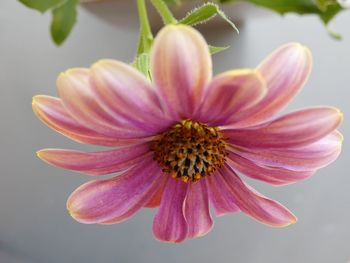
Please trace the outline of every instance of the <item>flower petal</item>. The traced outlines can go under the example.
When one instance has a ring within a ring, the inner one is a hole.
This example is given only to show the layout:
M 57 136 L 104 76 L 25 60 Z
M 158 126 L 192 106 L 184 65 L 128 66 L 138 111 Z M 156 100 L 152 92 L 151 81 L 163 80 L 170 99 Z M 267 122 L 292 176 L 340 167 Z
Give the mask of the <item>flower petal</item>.
M 337 159 L 341 151 L 341 145 L 344 137 L 337 131 L 335 131 L 325 137 L 311 144 L 295 148 L 271 149 L 267 151 L 262 151 L 259 149 L 235 148 L 232 149 L 239 155 L 252 161 L 259 165 L 287 169 L 296 171 L 315 170 L 326 166 Z
M 187 238 L 193 238 L 202 236 L 206 234 L 211 230 L 213 226 L 213 222 L 210 213 L 209 209 L 208 194 L 206 185 L 204 180 L 200 180 L 199 182 L 195 183 L 190 183 L 185 203 L 185 216 L 188 226 L 188 234 Z
M 255 219 L 265 224 L 273 226 L 281 227 L 289 225 L 295 223 L 297 220 L 295 216 L 286 208 L 277 202 L 267 198 L 257 192 L 249 186 L 242 181 L 227 165 L 223 166 L 220 170 L 221 173 L 228 185 L 233 198 L 238 207 L 245 213 Z
M 160 184 L 159 182 L 159 187 L 157 192 L 155 192 L 151 198 L 144 206 L 144 207 L 151 208 L 155 208 L 160 206 L 160 205 L 164 190 L 168 180 L 170 177 L 170 176 L 166 174 L 164 175 L 164 179 Z
M 217 126 L 229 123 L 235 118 L 235 113 L 242 111 L 257 103 L 267 92 L 266 85 L 264 80 L 259 72 L 254 70 L 245 69 L 243 70 L 234 70 L 223 73 L 215 77 L 210 84 L 207 89 L 204 100 L 201 106 L 199 120 L 206 123 Z
M 203 95 L 204 88 L 210 80 L 212 72 L 212 66 L 211 57 L 206 42 L 199 32 L 191 27 L 182 25 L 168 25 L 159 32 L 154 42 L 151 54 L 151 70 L 154 83 L 159 88 L 159 92 L 164 100 L 169 112 L 176 118 L 190 118 L 198 107 Z
M 312 63 L 312 58 L 309 49 L 298 43 L 290 43 L 281 47 L 268 56 L 256 69 L 261 73 L 267 84 L 268 93 L 262 100 L 250 109 L 236 116 L 237 123 L 233 124 L 233 128 L 246 127 L 256 125 L 269 119 L 284 108 L 295 96 L 303 87 L 311 71 Z
M 68 114 L 62 104 L 60 99 L 53 97 L 41 95 L 33 97 L 32 107 L 34 112 L 41 121 L 51 128 L 71 139 L 80 143 L 92 144 L 104 146 L 118 146 L 134 144 L 140 143 L 147 140 L 147 138 L 139 139 L 122 139 L 108 136 L 97 132 L 86 127 L 79 123 Z
M 63 105 L 72 117 L 85 126 L 102 134 L 119 138 L 142 137 L 153 135 L 153 133 L 136 127 L 128 120 L 122 118 L 111 112 L 106 111 L 102 106 L 105 102 L 99 99 L 90 81 L 90 70 L 86 69 L 77 68 L 75 69 L 71 69 L 63 73 L 61 73 L 57 80 L 58 92 Z
M 220 216 L 224 215 L 228 213 L 232 213 L 240 211 L 233 198 L 229 188 L 227 184 L 220 173 L 216 172 L 214 174 L 206 178 L 206 180 L 208 191 L 209 198 L 210 202 L 213 207 L 216 216 Z
M 164 186 L 167 181 L 169 177 L 165 174 L 161 172 L 159 172 L 160 176 L 157 179 L 156 185 L 153 187 L 155 187 L 152 191 L 147 198 L 148 201 L 144 202 L 143 200 L 143 207 L 146 207 L 147 204 L 149 204 L 156 194 L 162 191 L 162 186 L 164 190 Z M 121 218 L 118 214 L 113 218 L 102 222 L 99 224 L 107 225 L 119 223 L 121 222 Z M 137 206 L 137 207 L 133 209 L 125 216 L 127 216 L 126 220 L 128 218 L 134 214 L 139 208 L 139 206 Z M 125 219 L 122 219 L 123 222 Z
M 88 152 L 60 149 L 44 149 L 37 152 L 38 157 L 50 164 L 60 168 L 92 175 L 101 175 L 118 172 L 122 171 L 140 162 L 149 151 L 149 144 L 141 144 L 134 146 L 118 149 L 99 152 Z
M 221 131 L 229 138 L 229 140 L 232 144 L 245 147 L 268 148 L 279 148 L 298 147 L 312 143 L 319 140 L 333 131 L 339 126 L 342 120 L 342 114 L 338 109 L 330 107 L 315 107 L 296 111 L 283 116 L 265 125 L 255 128 L 246 129 L 228 130 Z
M 228 164 L 235 170 L 237 170 L 243 174 L 254 179 L 260 180 L 270 184 L 278 186 L 281 185 L 285 185 L 297 182 L 305 179 L 313 175 L 316 171 L 296 171 L 288 170 L 283 168 L 269 167 L 260 166 L 251 161 L 240 156 L 238 154 L 230 153 L 228 158 L 229 158 Z
M 79 222 L 88 224 L 95 223 L 118 223 L 127 219 L 137 212 L 152 196 L 158 189 L 158 181 L 161 176 L 160 166 L 150 158 L 146 158 L 143 162 L 127 171 L 125 174 L 108 179 L 102 180 L 95 180 L 82 185 L 72 193 L 67 202 L 67 208 L 72 217 Z
M 185 202 L 188 186 L 189 185 L 179 180 L 170 179 L 167 183 L 162 198 L 161 203 L 153 222 L 153 231 L 155 238 L 161 241 L 172 242 L 178 243 L 184 241 L 187 237 L 188 232 L 188 228 L 186 220 L 184 216 L 184 212 Z
M 156 133 L 172 125 L 171 121 L 165 119 L 155 90 L 151 84 L 142 74 L 132 67 L 124 63 L 113 60 L 101 60 L 93 65 L 91 69 L 91 75 L 92 87 L 99 98 L 102 102 L 101 107 L 115 115 L 128 120 L 141 129 Z

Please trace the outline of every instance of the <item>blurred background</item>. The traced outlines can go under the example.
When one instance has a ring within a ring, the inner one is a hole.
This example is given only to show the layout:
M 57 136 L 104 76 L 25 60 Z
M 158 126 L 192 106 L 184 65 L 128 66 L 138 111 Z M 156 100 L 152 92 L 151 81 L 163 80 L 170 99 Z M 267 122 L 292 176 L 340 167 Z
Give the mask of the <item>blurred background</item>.
M 335 30 L 343 34 L 343 41 L 336 41 L 329 37 L 325 29 L 316 17 L 289 15 L 282 17 L 270 12 L 250 9 L 235 10 L 241 15 L 238 25 L 241 33 L 237 36 L 227 24 L 210 24 L 199 27 L 210 44 L 221 46 L 231 45 L 231 49 L 213 56 L 215 73 L 238 67 L 254 67 L 269 53 L 283 43 L 297 41 L 307 45 L 313 53 L 314 65 L 311 77 L 305 88 L 287 110 L 314 105 L 331 105 L 341 108 L 345 117 L 341 130 L 345 137 L 342 154 L 338 160 L 328 167 L 319 171 L 313 178 L 293 185 L 277 188 L 258 182 L 251 182 L 255 188 L 266 195 L 283 203 L 299 217 L 298 223 L 289 227 L 280 229 L 262 225 L 240 213 L 216 218 L 214 228 L 207 236 L 177 245 L 161 243 L 153 239 L 151 225 L 155 210 L 144 209 L 131 219 L 121 224 L 109 226 L 85 225 L 76 222 L 67 214 L 65 205 L 68 195 L 78 186 L 92 178 L 79 174 L 50 167 L 38 159 L 35 154 L 38 149 L 50 147 L 84 149 L 90 149 L 71 141 L 46 127 L 33 114 L 31 108 L 32 95 L 41 94 L 56 95 L 55 80 L 60 72 L 72 67 L 87 67 L 100 58 L 113 58 L 127 62 L 133 61 L 138 37 L 138 24 L 136 10 L 133 2 L 126 6 L 118 1 L 84 5 L 79 8 L 79 21 L 72 34 L 63 46 L 59 48 L 54 45 L 48 36 L 49 15 L 41 15 L 12 0 L 0 0 L 0 214 L 0 263 L 19 263 L 106 262 L 123 263 L 152 262 L 251 263 L 305 263 L 350 263 L 350 208 L 349 143 L 350 125 L 346 118 L 350 113 L 350 12 L 343 12 L 329 25 Z M 235 20 L 234 13 L 229 14 Z

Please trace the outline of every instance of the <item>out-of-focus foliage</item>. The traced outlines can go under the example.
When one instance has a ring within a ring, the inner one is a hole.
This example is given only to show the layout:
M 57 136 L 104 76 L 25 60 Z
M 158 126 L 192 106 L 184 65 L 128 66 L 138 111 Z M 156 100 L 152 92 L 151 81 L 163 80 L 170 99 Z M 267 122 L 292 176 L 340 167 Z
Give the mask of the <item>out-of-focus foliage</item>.
M 52 9 L 64 3 L 67 0 L 18 0 L 22 3 L 28 7 L 31 8 L 35 9 L 41 12 L 44 12 L 48 10 Z
M 51 35 L 54 41 L 57 45 L 59 45 L 63 43 L 70 33 L 76 22 L 77 13 L 76 8 L 78 1 L 79 0 L 67 0 L 67 1 L 63 3 L 63 4 L 52 10 Z
M 261 7 L 270 9 L 278 13 L 283 14 L 288 13 L 307 14 L 311 14 L 319 16 L 324 23 L 326 24 L 333 18 L 341 11 L 343 10 L 342 6 L 338 2 L 337 0 L 216 0 L 223 4 L 232 4 L 240 2 L 244 2 L 252 4 Z M 170 4 L 175 4 L 179 5 L 186 2 L 190 2 L 192 0 L 164 0 Z
M 319 16 L 324 23 L 326 24 L 337 14 L 343 9 L 336 0 L 271 0 L 219 0 L 223 3 L 234 2 L 246 2 L 262 7 L 270 9 L 278 13 L 283 14 L 287 13 L 308 14 L 313 14 Z
M 76 9 L 79 1 L 77 0 L 18 0 L 28 7 L 34 9 L 43 13 L 47 11 L 52 11 L 52 18 L 50 30 L 52 38 L 56 45 L 60 45 L 64 42 L 69 35 L 74 26 L 76 22 L 77 17 L 77 13 Z
M 326 25 L 340 12 L 344 9 L 337 0 L 218 0 L 215 2 L 219 2 L 222 4 L 234 4 L 238 2 L 246 2 L 263 8 L 267 8 L 280 14 L 293 13 L 304 15 L 317 15 L 323 22 Z M 63 43 L 70 33 L 76 21 L 77 12 L 75 11 L 79 0 L 17 0 L 28 7 L 29 7 L 42 12 L 51 11 L 52 13 L 51 34 L 54 41 L 58 46 Z M 213 3 L 207 3 L 200 7 L 191 11 L 188 16 L 181 21 L 187 24 L 194 24 L 198 21 L 204 21 L 202 16 L 207 16 L 209 20 L 212 16 L 219 15 L 226 20 L 226 17 L 222 11 Z M 192 0 L 165 0 L 163 1 L 170 5 L 180 5 L 188 2 L 192 2 Z M 333 37 L 338 38 L 337 34 L 330 32 Z

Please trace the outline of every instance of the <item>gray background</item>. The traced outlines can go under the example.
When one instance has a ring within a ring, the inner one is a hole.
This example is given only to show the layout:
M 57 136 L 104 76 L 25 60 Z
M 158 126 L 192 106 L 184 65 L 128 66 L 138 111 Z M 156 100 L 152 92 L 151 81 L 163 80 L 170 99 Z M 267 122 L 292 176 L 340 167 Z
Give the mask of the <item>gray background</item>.
M 84 262 L 114 262 L 121 263 L 134 262 L 184 262 L 293 263 L 297 262 L 318 263 L 347 263 L 350 259 L 350 177 L 348 173 L 350 147 L 347 138 L 350 128 L 347 118 L 350 113 L 349 93 L 350 73 L 350 12 L 344 12 L 330 26 L 343 34 L 344 40 L 340 42 L 331 39 L 317 18 L 288 15 L 283 18 L 271 13 L 265 13 L 261 16 L 254 13 L 248 14 L 249 20 L 240 25 L 241 35 L 234 35 L 227 25 L 215 29 L 209 26 L 203 27 L 204 33 L 212 44 L 222 45 L 231 44 L 231 49 L 214 57 L 215 73 L 235 67 L 253 67 L 271 51 L 283 43 L 290 41 L 300 41 L 311 48 L 315 62 L 311 78 L 302 92 L 288 109 L 323 104 L 335 105 L 343 110 L 345 119 L 341 129 L 346 137 L 342 155 L 334 164 L 320 171 L 311 179 L 291 186 L 276 188 L 257 182 L 252 183 L 261 192 L 282 202 L 298 216 L 300 222 L 287 228 L 277 229 L 262 225 L 241 214 L 237 214 L 216 218 L 214 228 L 207 236 L 177 245 L 159 243 L 153 239 L 151 229 L 152 220 L 155 210 L 143 210 L 127 222 L 111 226 L 85 225 L 76 222 L 66 213 L 65 204 L 67 196 L 79 185 L 91 178 L 50 167 L 36 158 L 35 151 L 41 148 L 52 147 L 87 149 L 50 130 L 35 117 L 31 110 L 31 97 L 36 94 L 56 95 L 55 80 L 59 72 L 71 67 L 88 66 L 100 58 L 114 58 L 128 62 L 132 61 L 136 44 L 138 28 L 134 6 L 127 12 L 117 4 L 108 2 L 79 9 L 79 22 L 69 40 L 60 49 L 54 46 L 48 36 L 49 15 L 41 15 L 20 5 L 17 1 L 0 0 L 0 110 L 0 263 L 17 262 L 40 263 Z

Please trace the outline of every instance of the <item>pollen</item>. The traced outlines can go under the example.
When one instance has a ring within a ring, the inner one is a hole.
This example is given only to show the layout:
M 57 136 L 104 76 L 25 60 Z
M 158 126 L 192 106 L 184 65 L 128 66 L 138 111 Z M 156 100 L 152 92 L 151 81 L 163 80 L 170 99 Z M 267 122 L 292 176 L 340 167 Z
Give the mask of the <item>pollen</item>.
M 211 127 L 199 122 L 186 119 L 176 124 L 165 132 L 157 136 L 150 146 L 154 154 L 154 158 L 162 168 L 164 172 L 175 178 L 179 179 L 186 183 L 199 181 L 202 178 L 210 175 L 224 164 L 225 159 L 228 154 L 226 150 L 226 139 L 220 133 L 217 127 Z

